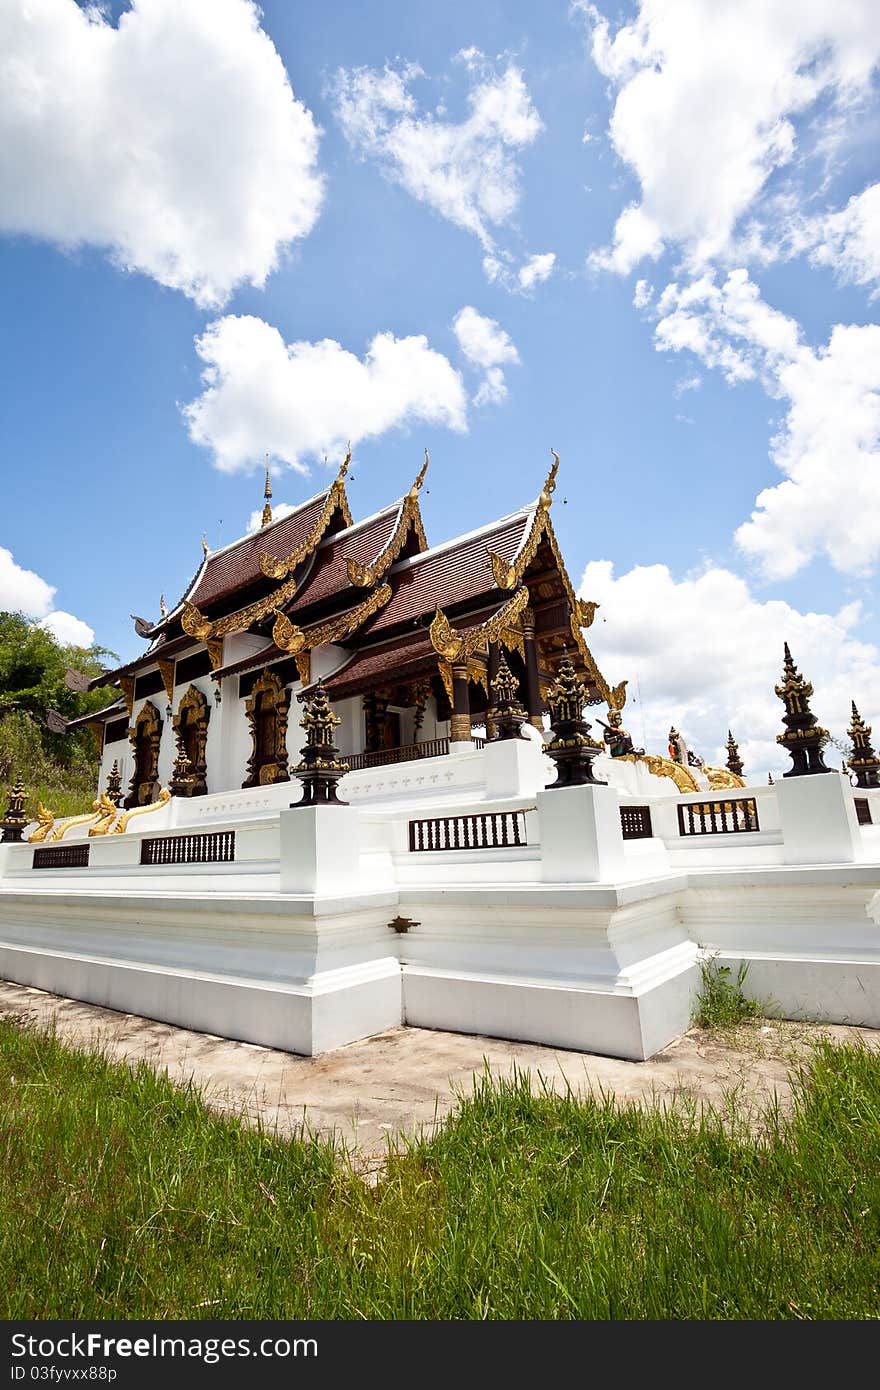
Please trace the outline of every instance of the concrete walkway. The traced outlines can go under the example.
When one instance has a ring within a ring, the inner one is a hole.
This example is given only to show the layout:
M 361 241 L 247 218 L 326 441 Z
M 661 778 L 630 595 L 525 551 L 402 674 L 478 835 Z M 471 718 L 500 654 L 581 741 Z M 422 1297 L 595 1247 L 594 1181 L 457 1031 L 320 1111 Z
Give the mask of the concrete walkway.
M 192 1080 L 212 1108 L 256 1121 L 286 1137 L 304 1126 L 321 1134 L 335 1133 L 368 1169 L 385 1151 L 388 1136 L 432 1127 L 447 1115 L 459 1091 L 470 1092 L 473 1076 L 488 1066 L 494 1074 L 509 1074 L 517 1067 L 557 1088 L 612 1091 L 621 1100 L 666 1100 L 685 1095 L 723 1107 L 733 1092 L 738 1110 L 756 1116 L 774 1091 L 784 1107 L 790 1098 L 789 1072 L 819 1035 L 840 1041 L 859 1039 L 880 1049 L 880 1034 L 874 1030 L 770 1021 L 740 1029 L 728 1040 L 693 1030 L 648 1061 L 640 1063 L 489 1038 L 400 1027 L 313 1059 L 200 1033 L 62 998 L 29 987 L 0 982 L 0 1016 L 12 1016 L 40 1029 L 53 1028 L 63 1043 L 80 1049 L 100 1049 L 113 1059 L 132 1062 L 142 1059 L 179 1082 Z

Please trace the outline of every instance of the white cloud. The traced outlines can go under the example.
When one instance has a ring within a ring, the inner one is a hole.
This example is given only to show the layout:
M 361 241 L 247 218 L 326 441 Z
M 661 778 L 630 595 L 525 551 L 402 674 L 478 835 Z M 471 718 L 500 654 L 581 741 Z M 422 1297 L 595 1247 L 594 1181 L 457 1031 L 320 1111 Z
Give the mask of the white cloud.
M 53 610 L 52 602 L 57 590 L 37 574 L 18 565 L 9 549 L 0 546 L 0 611 L 19 612 L 30 618 L 41 620 L 41 625 L 51 630 L 60 642 L 89 647 L 94 640 L 94 632 L 85 622 L 62 610 Z
M 640 310 L 648 307 L 653 297 L 654 291 L 654 287 L 645 279 L 638 279 L 634 288 L 633 303 L 634 307 Z
M 680 729 L 689 745 L 714 766 L 725 761 L 724 743 L 729 727 L 739 742 L 747 774 L 760 781 L 789 769 L 790 760 L 776 745 L 783 709 L 772 688 L 781 679 L 783 642 L 788 641 L 797 664 L 815 688 L 813 711 L 834 736 L 844 740 L 853 698 L 867 720 L 880 729 L 880 650 L 854 636 L 862 617 L 859 603 L 848 604 L 835 614 L 801 612 L 783 600 L 757 600 L 742 577 L 716 566 L 677 581 L 665 564 L 639 566 L 617 577 L 610 561 L 598 560 L 587 565 L 579 593 L 602 604 L 589 637 L 591 649 L 609 680 L 629 679 L 625 722 L 637 746 L 644 742 L 649 752 L 665 753 L 670 724 Z M 828 762 L 839 766 L 840 755 L 829 749 Z
M 673 392 L 674 396 L 678 398 L 688 392 L 700 389 L 703 379 L 699 373 L 693 373 L 687 375 L 676 382 Z
M 40 621 L 40 625 L 50 631 L 60 644 L 81 647 L 89 647 L 93 644 L 95 635 L 93 629 L 87 624 L 73 615 L 61 610 L 56 610 Z
M 216 466 L 225 473 L 248 468 L 270 456 L 305 472 L 307 458 L 341 457 L 347 443 L 377 436 L 393 428 L 421 422 L 462 431 L 467 425 L 467 399 L 461 378 L 444 355 L 430 348 L 424 335 L 396 338 L 388 331 L 374 336 L 362 360 L 333 340 L 285 344 L 278 329 L 253 316 L 226 316 L 210 324 L 194 346 L 205 364 L 203 393 L 183 409 L 192 440 L 212 450 Z
M 263 511 L 262 507 L 250 513 L 246 531 L 247 535 L 254 533 L 262 528 L 262 519 Z M 277 521 L 288 515 L 296 509 L 294 505 L 281 502 L 272 504 L 273 521 Z
M 804 220 L 794 234 L 795 244 L 811 246 L 810 259 L 815 264 L 831 267 L 840 281 L 863 286 L 873 286 L 873 299 L 880 291 L 880 183 L 876 183 L 851 198 L 843 210 Z
M 720 286 L 707 274 L 683 288 L 674 283 L 666 287 L 658 302 L 655 335 L 659 350 L 689 350 L 708 365 L 720 369 L 732 385 L 759 376 L 769 395 L 787 403 L 787 415 L 771 443 L 771 456 L 786 480 L 759 493 L 752 518 L 735 532 L 738 545 L 770 579 L 788 578 L 818 555 L 825 555 L 839 572 L 865 574 L 880 557 L 880 325 L 836 325 L 827 344 L 816 351 L 802 342 L 796 321 L 767 305 L 744 269 L 731 272 Z
M 462 352 L 472 366 L 485 372 L 484 378 L 474 398 L 475 405 L 502 403 L 508 394 L 503 368 L 503 364 L 518 364 L 520 360 L 516 347 L 505 330 L 493 319 L 481 315 L 471 306 L 465 306 L 459 311 L 452 326 Z
M 741 0 L 729 5 L 707 0 L 640 0 L 638 15 L 612 33 L 610 22 L 591 5 L 580 4 L 592 24 L 592 57 L 617 92 L 609 130 L 614 149 L 640 181 L 641 199 L 625 208 L 617 219 L 612 246 L 591 257 L 595 266 L 625 275 L 645 257 L 656 258 L 667 243 L 682 246 L 695 266 L 725 253 L 740 219 L 758 199 L 772 171 L 794 160 L 797 142 L 793 118 L 812 109 L 822 96 L 832 105 L 824 120 L 831 123 L 865 94 L 880 53 L 880 31 L 875 0 Z
M 459 54 L 473 82 L 468 95 L 469 115 L 459 123 L 440 119 L 435 113 L 421 112 L 409 86 L 422 72 L 413 65 L 377 70 L 362 68 L 337 70 L 330 93 L 345 138 L 357 153 L 377 160 L 386 174 L 453 224 L 477 236 L 487 253 L 494 248 L 493 229 L 509 222 L 520 200 L 520 173 L 516 153 L 533 143 L 543 126 L 532 102 L 520 69 L 509 63 L 502 73 L 492 71 L 480 52 L 472 48 Z
M 554 252 L 531 255 L 522 266 L 517 274 L 520 287 L 527 293 L 537 285 L 546 281 L 552 273 L 555 265 L 556 257 Z
M 281 248 L 310 231 L 322 206 L 322 181 L 316 169 L 319 133 L 310 112 L 295 99 L 279 55 L 260 25 L 260 11 L 248 0 L 134 0 L 114 27 L 95 6 L 82 7 L 73 0 L 6 0 L 0 7 L 0 231 L 36 236 L 69 248 L 88 243 L 106 248 L 121 268 L 146 274 L 194 299 L 201 307 L 220 307 L 243 281 L 260 286 L 277 265 Z

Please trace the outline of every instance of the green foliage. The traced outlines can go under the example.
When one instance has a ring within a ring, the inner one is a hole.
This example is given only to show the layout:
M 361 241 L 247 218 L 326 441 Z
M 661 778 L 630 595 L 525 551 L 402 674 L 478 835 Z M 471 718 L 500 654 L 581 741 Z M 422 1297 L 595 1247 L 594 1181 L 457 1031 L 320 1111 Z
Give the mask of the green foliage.
M 46 726 L 46 713 L 53 709 L 68 719 L 100 709 L 115 699 L 116 692 L 103 686 L 93 691 L 75 692 L 65 683 L 65 674 L 70 668 L 92 679 L 101 674 L 106 656 L 116 659 L 114 653 L 97 645 L 87 649 L 59 643 L 51 633 L 23 615 L 0 611 L 0 796 L 17 776 L 23 779 L 28 795 L 27 810 L 32 816 L 40 799 L 58 814 L 73 814 L 88 809 L 95 794 L 95 745 L 88 730 L 82 729 L 55 735 Z
M 527 1077 L 479 1079 L 449 1124 L 434 1138 L 394 1148 L 378 1185 L 363 1184 L 343 1155 L 321 1140 L 284 1141 L 208 1111 L 193 1091 L 177 1089 L 142 1063 L 131 1069 L 82 1052 L 0 1021 L 0 1317 L 9 1318 L 744 1319 L 875 1317 L 880 1260 L 880 1058 L 863 1048 L 822 1046 L 796 1079 L 794 1113 L 786 1124 L 774 1108 L 764 1117 L 760 1137 L 710 1110 L 619 1107 L 610 1099 L 535 1092 Z
M 741 962 L 734 977 L 731 966 L 720 966 L 716 953 L 701 960 L 701 986 L 693 1016 L 693 1023 L 704 1029 L 733 1027 L 763 1014 L 765 1010 L 761 1003 L 746 996 L 743 988 L 748 972 L 748 962 Z

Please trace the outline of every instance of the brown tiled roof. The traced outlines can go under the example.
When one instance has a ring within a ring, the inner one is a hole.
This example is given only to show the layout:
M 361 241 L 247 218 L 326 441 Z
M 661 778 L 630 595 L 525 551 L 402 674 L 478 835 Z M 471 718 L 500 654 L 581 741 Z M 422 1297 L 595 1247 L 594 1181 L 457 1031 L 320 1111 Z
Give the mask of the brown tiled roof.
M 84 726 L 113 714 L 127 713 L 124 699 L 120 699 L 112 704 L 98 710 L 67 721 L 67 730 Z
M 395 679 L 402 679 L 436 669 L 437 655 L 426 632 L 413 637 L 382 644 L 357 653 L 340 671 L 324 680 L 325 688 L 332 699 L 342 699 L 368 687 L 378 677 L 386 676 Z
M 357 595 L 364 597 L 368 591 L 350 585 L 345 561 L 350 557 L 367 566 L 376 559 L 393 533 L 402 503 L 396 502 L 380 513 L 323 541 L 315 552 L 311 567 L 287 610 L 291 613 L 297 613 L 338 593 L 348 590 L 346 597 L 350 600 Z
M 489 593 L 495 586 L 488 551 L 489 547 L 508 563 L 512 561 L 524 538 L 531 516 L 530 510 L 524 510 L 451 543 L 431 550 L 393 567 L 388 576 L 395 590 L 390 602 L 363 630 L 365 636 L 434 612 L 438 606 L 446 609 Z
M 259 554 L 266 553 L 283 557 L 305 542 L 317 521 L 328 495 L 329 488 L 279 520 L 219 551 L 209 554 L 195 585 L 185 597 L 201 611 L 239 589 L 243 589 L 263 578 L 259 565 Z

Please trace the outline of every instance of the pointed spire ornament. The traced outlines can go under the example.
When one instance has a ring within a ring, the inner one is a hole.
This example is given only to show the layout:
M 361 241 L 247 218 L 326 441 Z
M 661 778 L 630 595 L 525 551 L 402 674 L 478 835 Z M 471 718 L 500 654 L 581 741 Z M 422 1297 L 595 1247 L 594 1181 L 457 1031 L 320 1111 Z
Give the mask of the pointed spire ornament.
M 544 748 L 544 752 L 557 764 L 557 777 L 551 788 L 604 783 L 593 775 L 592 764 L 595 757 L 603 752 L 603 747 L 590 736 L 590 726 L 582 717 L 587 695 L 586 689 L 578 679 L 570 658 L 565 653 L 558 669 L 557 678 L 547 694 L 547 702 L 550 712 L 550 727 L 554 737 Z
M 118 764 L 118 760 L 114 760 L 111 770 L 108 776 L 106 792 L 108 798 L 117 808 L 120 807 L 123 797 L 122 780 Z
M 270 478 L 270 472 L 267 465 L 265 472 L 264 501 L 264 505 L 262 513 L 261 528 L 271 524 L 273 518 L 271 504 L 272 492 Z
M 3 832 L 0 841 L 17 843 L 22 841 L 24 829 L 28 821 L 25 811 L 25 789 L 20 776 L 9 791 L 9 802 L 0 826 Z
M 159 603 L 161 616 L 164 618 L 168 616 L 168 610 L 165 599 L 164 592 L 160 597 Z
M 208 545 L 207 541 L 206 532 L 203 531 L 201 541 L 203 556 L 207 557 L 208 553 Z
M 333 730 L 341 721 L 333 714 L 323 685 L 319 682 L 311 691 L 298 697 L 305 706 L 305 712 L 300 722 L 306 732 L 307 742 L 301 749 L 302 759 L 292 770 L 303 782 L 303 797 L 299 802 L 291 803 L 292 808 L 319 804 L 346 805 L 338 798 L 336 782 L 349 770 L 347 763 L 339 759 L 338 751 L 333 740 Z
M 789 777 L 830 772 L 823 759 L 822 749 L 829 739 L 828 731 L 820 726 L 810 708 L 809 701 L 813 693 L 812 683 L 804 679 L 796 667 L 786 641 L 784 645 L 784 666 L 783 683 L 775 687 L 776 696 L 784 703 L 786 711 L 783 720 L 786 730 L 777 736 L 777 742 L 785 748 L 791 757 L 794 766 L 782 776 Z
M 195 780 L 195 774 L 192 768 L 190 760 L 183 746 L 180 746 L 173 768 L 171 780 L 169 786 L 172 796 L 189 795 L 191 786 Z
M 502 652 L 500 659 L 497 674 L 490 683 L 493 696 L 492 706 L 487 712 L 487 718 L 494 724 L 495 732 L 492 742 L 519 738 L 527 713 L 519 700 L 519 685 Z
M 774 780 L 772 774 L 773 773 L 768 773 L 768 785 L 774 785 Z
M 726 765 L 728 770 L 736 776 L 743 777 L 743 764 L 739 754 L 738 744 L 734 739 L 729 729 L 726 746 L 728 755 Z
M 880 760 L 877 756 L 871 742 L 872 726 L 866 726 L 853 700 L 851 707 L 852 713 L 851 722 L 848 733 L 853 745 L 852 755 L 846 764 L 856 776 L 856 784 L 861 788 L 873 788 L 880 787 Z

